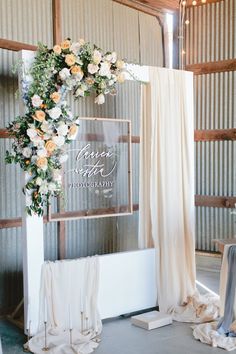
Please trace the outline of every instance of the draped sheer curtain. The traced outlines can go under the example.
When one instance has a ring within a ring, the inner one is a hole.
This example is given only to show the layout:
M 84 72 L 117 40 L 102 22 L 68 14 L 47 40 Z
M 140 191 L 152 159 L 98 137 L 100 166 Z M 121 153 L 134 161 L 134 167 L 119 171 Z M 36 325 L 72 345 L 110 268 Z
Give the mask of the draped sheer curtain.
M 158 304 L 161 311 L 166 312 L 171 312 L 173 308 L 187 302 L 188 297 L 194 296 L 195 290 L 195 252 L 194 229 L 194 138 L 193 115 L 193 74 L 188 72 L 152 67 L 150 71 L 150 83 L 142 87 L 142 107 L 140 157 L 140 210 L 139 233 L 139 248 L 150 247 L 153 240 L 156 251 L 157 284 Z

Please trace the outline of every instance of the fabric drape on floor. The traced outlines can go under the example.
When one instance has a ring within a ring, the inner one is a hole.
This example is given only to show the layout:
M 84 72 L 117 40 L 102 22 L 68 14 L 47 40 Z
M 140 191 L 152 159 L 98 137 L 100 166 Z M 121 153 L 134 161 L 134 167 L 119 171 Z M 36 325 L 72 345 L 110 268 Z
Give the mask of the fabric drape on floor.
M 193 115 L 193 74 L 188 72 L 158 68 L 149 68 L 150 83 L 142 88 L 140 163 L 140 191 L 139 244 L 140 248 L 150 247 L 153 239 L 156 251 L 156 267 L 158 303 L 161 312 L 170 313 L 173 319 L 179 321 L 200 323 L 218 318 L 219 308 L 218 298 L 208 294 L 201 296 L 195 287 L 195 277 L 194 206 L 194 138 Z
M 140 245 L 146 246 L 150 243 L 151 232 L 156 250 L 158 304 L 161 312 L 170 312 L 177 306 L 187 302 L 188 297 L 193 295 L 195 291 L 195 255 L 194 232 L 194 151 L 193 104 L 193 73 L 159 68 L 150 68 L 150 84 L 143 88 L 142 95 L 142 136 L 140 182 L 141 189 L 140 198 L 140 220 L 139 231 Z M 147 225 L 151 219 L 151 226 Z
M 218 347 L 231 351 L 236 349 L 236 310 L 235 267 L 236 259 L 235 261 L 236 245 L 225 245 L 224 249 L 224 253 L 222 262 L 220 278 L 220 311 L 221 319 L 219 323 L 215 322 L 201 324 L 194 327 L 193 333 L 194 337 L 202 342 L 210 345 L 214 347 Z M 230 317 L 230 322 L 229 325 L 226 329 L 226 333 L 229 332 L 227 336 L 224 332 L 224 327 L 228 321 Z M 230 257 L 230 251 L 233 251 L 233 257 Z
M 29 347 L 33 353 L 41 353 L 44 346 L 44 322 L 46 316 L 47 324 L 47 341 L 50 349 L 48 354 L 75 353 L 85 354 L 90 353 L 98 346 L 97 337 L 101 332 L 102 328 L 101 320 L 98 312 L 97 305 L 99 274 L 99 261 L 98 257 L 87 257 L 74 260 L 67 260 L 52 262 L 47 262 L 43 265 L 42 274 L 40 296 L 39 333 L 30 340 Z M 72 327 L 72 339 L 73 347 L 70 346 L 70 336 L 69 331 Z

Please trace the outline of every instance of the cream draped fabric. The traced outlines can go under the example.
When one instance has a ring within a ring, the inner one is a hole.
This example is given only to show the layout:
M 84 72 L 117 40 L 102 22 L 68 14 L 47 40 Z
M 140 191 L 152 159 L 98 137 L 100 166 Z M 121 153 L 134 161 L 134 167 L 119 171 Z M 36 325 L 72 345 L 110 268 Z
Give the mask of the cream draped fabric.
M 99 257 L 87 257 L 74 260 L 67 260 L 52 262 L 45 262 L 42 269 L 42 274 L 40 296 L 39 333 L 28 342 L 30 350 L 34 353 L 43 353 L 42 349 L 44 346 L 44 321 L 47 320 L 47 340 L 50 350 L 46 352 L 50 354 L 77 353 L 84 354 L 91 353 L 98 345 L 98 336 L 101 332 L 102 328 L 101 320 L 98 312 L 97 305 L 99 274 Z M 69 329 L 72 328 L 72 348 L 70 345 L 70 338 Z
M 140 204 L 139 245 L 144 247 L 150 245 L 150 240 L 153 236 L 156 252 L 157 278 L 158 303 L 161 312 L 172 311 L 175 306 L 181 305 L 187 301 L 188 297 L 195 294 L 195 265 L 194 224 L 194 162 L 193 145 L 194 141 L 193 114 L 193 73 L 154 67 L 149 70 L 150 83 L 142 88 L 141 158 L 140 179 Z
M 212 322 L 210 323 L 204 323 L 193 327 L 193 333 L 194 337 L 202 342 L 210 345 L 214 347 L 219 347 L 224 349 L 228 351 L 236 350 L 236 337 L 228 337 L 223 334 L 218 334 L 217 328 L 218 322 Z M 228 254 L 229 248 L 233 245 L 225 245 L 224 250 L 223 258 L 221 267 L 220 280 L 220 316 L 222 317 L 224 314 L 226 286 L 227 282 L 228 274 Z M 233 318 L 236 319 L 236 296 L 235 295 L 234 304 L 233 308 L 234 312 Z M 236 320 L 231 324 L 231 330 L 236 332 Z

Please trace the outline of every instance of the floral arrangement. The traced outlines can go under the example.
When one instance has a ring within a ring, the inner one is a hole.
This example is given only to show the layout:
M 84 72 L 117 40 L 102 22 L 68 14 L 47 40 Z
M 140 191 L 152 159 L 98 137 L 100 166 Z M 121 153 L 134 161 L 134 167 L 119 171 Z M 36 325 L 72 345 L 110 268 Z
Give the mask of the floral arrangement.
M 25 186 L 26 191 L 31 197 L 31 203 L 26 207 L 28 215 L 34 213 L 43 215 L 43 206 L 48 204 L 50 195 L 59 195 L 61 191 L 61 181 L 62 177 L 60 172 L 63 162 L 67 161 L 66 145 L 76 138 L 79 124 L 78 117 L 73 117 L 66 101 L 67 92 L 72 91 L 75 98 L 88 96 L 94 91 L 96 104 L 104 104 L 106 94 L 116 94 L 115 84 L 124 82 L 125 78 L 124 71 L 124 62 L 118 59 L 116 52 L 103 53 L 101 49 L 81 39 L 77 42 L 72 43 L 68 38 L 59 45 L 55 45 L 52 50 L 43 45 L 39 45 L 33 64 L 27 76 L 22 79 L 23 98 L 26 109 L 25 115 L 16 117 L 14 121 L 7 128 L 10 134 L 14 138 L 12 154 L 7 151 L 5 159 L 7 163 L 19 163 L 22 169 L 28 173 L 29 178 Z

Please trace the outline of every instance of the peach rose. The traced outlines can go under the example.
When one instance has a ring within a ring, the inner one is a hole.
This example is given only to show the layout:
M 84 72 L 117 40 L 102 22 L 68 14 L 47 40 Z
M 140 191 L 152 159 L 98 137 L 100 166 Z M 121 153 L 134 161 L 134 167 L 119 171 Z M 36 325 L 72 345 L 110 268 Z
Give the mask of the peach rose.
M 76 65 L 75 65 L 71 67 L 71 73 L 74 75 L 80 74 L 83 75 L 83 72 L 80 66 Z
M 124 83 L 125 79 L 125 75 L 123 72 L 121 73 L 117 76 L 117 79 L 118 83 Z
M 85 81 L 86 81 L 86 84 L 91 85 L 95 84 L 94 83 L 94 79 L 91 77 L 87 77 Z
M 45 119 L 45 112 L 41 110 L 37 110 L 36 112 L 35 110 L 35 115 L 33 117 L 34 119 L 40 122 L 43 122 Z
M 48 140 L 46 144 L 45 143 L 45 147 L 48 153 L 52 153 L 55 149 L 56 147 L 56 145 L 52 140 Z
M 68 66 L 71 66 L 75 64 L 75 59 L 76 59 L 74 55 L 72 54 L 67 54 L 65 58 L 65 61 Z
M 74 124 L 70 127 L 69 132 L 69 136 L 72 136 L 76 134 L 78 130 L 78 127 Z
M 61 96 L 59 92 L 53 92 L 50 96 L 51 99 L 56 103 L 58 103 L 60 100 Z
M 115 66 L 119 69 L 125 68 L 124 67 L 125 64 L 123 60 L 117 60 L 115 65 L 117 65 Z
M 71 44 L 70 45 L 70 41 L 68 40 L 66 40 L 62 42 L 61 45 L 61 49 L 64 50 L 69 49 Z
M 61 49 L 60 45 L 55 45 L 53 48 L 54 53 L 59 55 L 61 53 Z
M 42 158 L 38 158 L 36 162 L 37 167 L 44 170 L 47 168 L 48 161 L 46 157 L 40 157 Z

